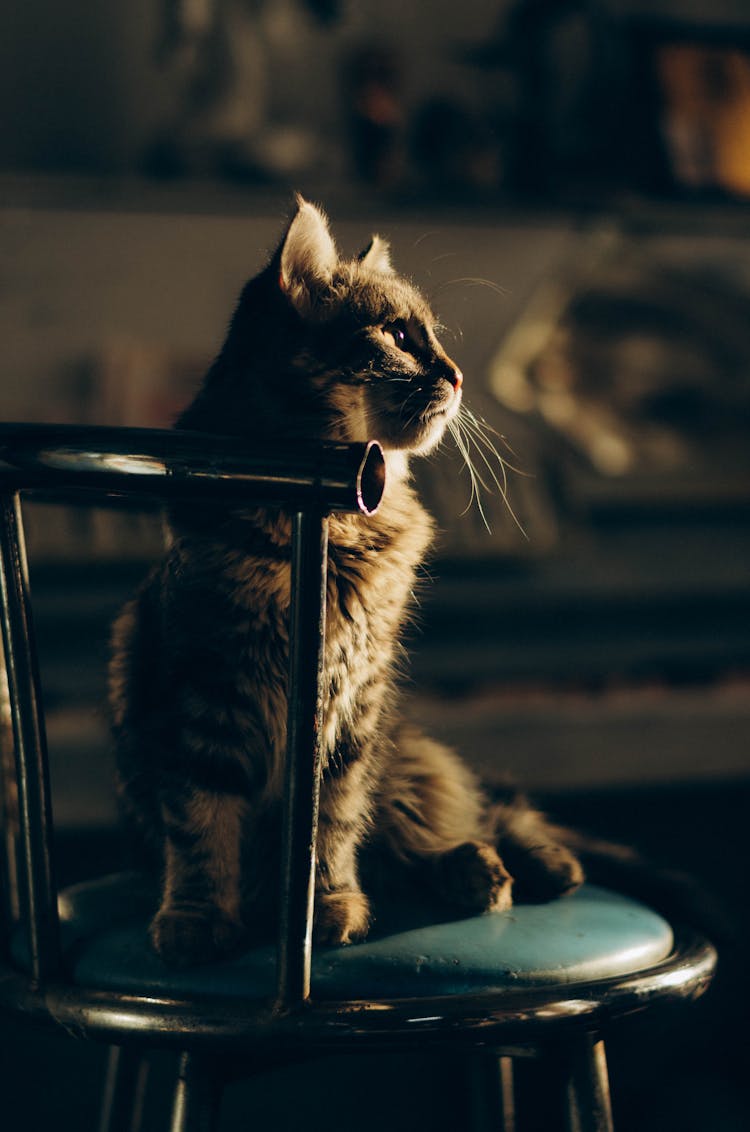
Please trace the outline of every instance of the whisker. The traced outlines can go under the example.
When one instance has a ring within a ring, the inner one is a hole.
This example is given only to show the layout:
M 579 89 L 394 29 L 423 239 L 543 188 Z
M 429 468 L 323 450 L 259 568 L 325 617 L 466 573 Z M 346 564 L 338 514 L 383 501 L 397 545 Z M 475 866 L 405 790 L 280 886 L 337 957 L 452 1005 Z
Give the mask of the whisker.
M 441 283 L 437 290 L 439 294 L 445 288 L 456 285 L 481 286 L 486 287 L 501 297 L 506 298 L 510 293 L 509 289 L 502 286 L 491 280 L 480 277 L 459 277 Z
M 423 408 L 422 404 L 418 401 L 415 409 L 403 426 L 406 431 L 420 414 Z M 415 389 L 404 401 L 402 405 L 402 411 L 407 409 L 410 397 L 416 398 L 419 391 Z
M 474 464 L 471 454 L 471 445 L 475 449 L 499 493 L 514 523 L 525 539 L 529 537 L 514 511 L 509 499 L 508 491 L 507 468 L 511 467 L 501 456 L 475 416 L 470 410 L 463 408 L 460 417 L 454 423 L 458 426 L 450 431 L 469 471 L 472 482 L 472 496 L 469 502 L 469 507 L 475 498 L 485 526 L 490 530 L 481 502 L 479 491 L 479 484 L 488 491 L 492 490 Z M 498 463 L 498 471 L 496 471 L 487 454 L 494 456 Z
M 491 529 L 483 508 L 477 482 L 477 474 L 473 465 L 466 440 L 462 432 L 458 419 L 449 423 L 449 430 L 463 459 L 470 477 L 471 487 L 471 493 L 467 506 L 462 514 L 466 513 L 471 507 L 472 503 L 476 500 L 478 510 L 487 532 L 491 535 Z
M 464 423 L 464 427 L 473 440 L 482 459 L 487 463 L 487 458 L 482 448 L 497 460 L 502 474 L 502 486 L 498 483 L 496 474 L 489 468 L 497 485 L 502 491 L 507 491 L 507 469 L 516 470 L 500 454 L 492 441 L 486 434 L 479 423 L 474 419 L 467 419 Z
M 487 468 L 514 523 L 522 535 L 527 538 L 527 533 L 517 516 L 510 502 L 508 494 L 508 482 L 505 462 L 499 456 L 496 450 L 490 445 L 489 450 L 498 458 L 503 482 L 500 482 L 487 457 L 474 437 L 476 450 Z
M 477 451 L 487 468 L 491 477 L 507 504 L 507 476 L 504 462 L 490 442 L 478 431 L 473 431 L 474 426 L 470 425 L 468 421 L 463 423 L 468 435 L 473 439 Z M 499 478 L 479 443 L 483 443 L 488 450 L 497 457 L 502 477 L 502 483 Z
M 516 474 L 525 478 L 534 478 L 533 473 L 524 470 L 511 463 L 504 457 L 500 456 L 495 447 L 489 440 L 486 433 L 491 432 L 515 458 L 517 455 L 505 436 L 501 434 L 482 417 L 478 417 L 468 408 L 464 407 L 461 414 L 469 419 L 463 423 L 471 422 L 474 426 L 477 434 L 503 464 L 508 469 Z
M 421 235 L 413 242 L 412 247 L 414 248 L 418 247 L 421 243 L 427 239 L 439 234 L 439 230 L 429 230 Z
M 476 448 L 476 443 L 469 432 L 466 429 L 462 422 L 461 432 L 462 430 L 462 438 L 467 454 L 467 461 L 471 464 L 472 472 L 477 483 L 487 492 L 491 492 L 492 488 L 486 481 L 482 474 L 471 459 L 471 448 L 472 442 Z
M 453 438 L 457 448 L 469 472 L 471 483 L 471 494 L 468 505 L 461 514 L 465 514 L 470 507 L 475 497 L 475 485 L 471 467 L 469 466 L 470 462 L 467 459 L 467 451 L 466 446 L 461 434 L 457 419 L 448 423 L 448 430 Z
M 463 330 L 459 325 L 455 328 L 450 327 L 438 322 L 436 323 L 434 328 L 439 335 L 449 337 L 455 344 L 462 343 L 464 339 L 464 334 Z

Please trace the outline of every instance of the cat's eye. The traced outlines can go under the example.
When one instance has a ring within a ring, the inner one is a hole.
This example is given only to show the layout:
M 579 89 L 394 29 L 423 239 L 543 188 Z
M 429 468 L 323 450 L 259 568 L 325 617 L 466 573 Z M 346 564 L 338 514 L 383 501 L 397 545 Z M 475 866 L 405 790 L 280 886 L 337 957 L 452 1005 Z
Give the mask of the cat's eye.
M 401 350 L 408 351 L 411 346 L 408 335 L 406 325 L 401 319 L 394 322 L 386 324 L 382 327 L 382 332 L 386 339 L 391 339 L 394 346 Z

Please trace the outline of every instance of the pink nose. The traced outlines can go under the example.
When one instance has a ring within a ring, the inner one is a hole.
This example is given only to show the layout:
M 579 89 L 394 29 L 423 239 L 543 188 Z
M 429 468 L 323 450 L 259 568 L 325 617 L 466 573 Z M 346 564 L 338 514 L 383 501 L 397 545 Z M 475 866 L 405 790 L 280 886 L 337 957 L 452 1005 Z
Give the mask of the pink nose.
M 455 392 L 458 392 L 462 385 L 463 381 L 463 373 L 456 367 L 454 370 L 452 378 L 449 378 L 453 386 Z

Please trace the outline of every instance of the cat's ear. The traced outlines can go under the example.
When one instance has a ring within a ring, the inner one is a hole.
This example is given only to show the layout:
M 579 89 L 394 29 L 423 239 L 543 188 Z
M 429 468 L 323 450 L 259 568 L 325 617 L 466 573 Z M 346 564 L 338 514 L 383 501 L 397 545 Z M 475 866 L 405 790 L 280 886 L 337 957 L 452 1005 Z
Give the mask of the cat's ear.
M 390 245 L 378 235 L 374 234 L 369 244 L 360 254 L 358 258 L 361 265 L 369 269 L 385 274 L 393 274 L 394 270 L 390 258 Z
M 296 199 L 297 211 L 291 222 L 277 254 L 280 287 L 300 310 L 307 310 L 312 304 L 316 291 L 325 287 L 330 281 L 338 261 L 338 254 L 328 226 L 327 218 L 321 210 L 297 194 Z

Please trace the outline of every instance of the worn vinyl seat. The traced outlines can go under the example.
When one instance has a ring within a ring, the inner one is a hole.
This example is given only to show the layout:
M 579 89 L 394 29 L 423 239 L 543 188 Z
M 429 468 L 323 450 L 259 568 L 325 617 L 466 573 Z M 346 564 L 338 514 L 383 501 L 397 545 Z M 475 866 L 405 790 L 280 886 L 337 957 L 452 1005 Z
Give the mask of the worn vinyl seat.
M 276 1064 L 321 1053 L 444 1047 L 472 1052 L 472 1065 L 494 1062 L 494 1086 L 502 1077 L 502 1097 L 495 1089 L 474 1127 L 514 1130 L 511 1061 L 521 1055 L 537 1056 L 557 1099 L 555 1124 L 576 1132 L 611 1132 L 604 1036 L 620 1017 L 661 1002 L 692 1000 L 708 987 L 717 958 L 712 945 L 687 925 L 672 923 L 630 898 L 590 885 L 558 901 L 463 920 L 413 902 L 376 908 L 376 929 L 362 945 L 311 950 L 317 803 L 319 781 L 318 718 L 325 610 L 327 516 L 335 510 L 372 513 L 384 489 L 384 460 L 377 444 L 336 446 L 279 454 L 274 448 L 248 453 L 229 438 L 139 430 L 0 425 L 0 611 L 11 712 L 0 712 L 0 884 L 0 1012 L 112 1046 L 101 1132 L 135 1132 L 144 1057 L 152 1048 L 170 1048 L 181 1055 L 170 1132 L 205 1132 L 218 1126 L 218 1096 L 229 1062 L 250 1073 L 269 1058 Z M 221 964 L 177 972 L 167 970 L 147 946 L 146 928 L 155 900 L 134 874 L 118 874 L 57 891 L 49 769 L 19 492 L 36 489 L 95 499 L 112 494 L 161 502 L 170 498 L 253 501 L 285 508 L 292 516 L 289 692 L 278 950 L 268 943 Z
M 574 985 L 634 973 L 659 964 L 671 954 L 674 942 L 672 928 L 660 915 L 629 897 L 587 884 L 571 896 L 545 904 L 519 905 L 506 912 L 459 919 L 447 918 L 444 909 L 408 906 L 389 908 L 366 942 L 344 947 L 313 949 L 311 980 L 315 1000 L 368 1000 L 479 994 L 505 990 Z M 182 970 L 168 969 L 149 947 L 146 930 L 154 899 L 135 874 L 122 873 L 70 887 L 61 893 L 59 903 L 63 961 L 73 984 L 132 994 L 227 996 L 250 1002 L 272 998 L 276 984 L 276 949 L 273 943 L 251 948 L 233 960 Z M 28 950 L 20 933 L 15 940 L 14 957 L 21 967 L 28 965 Z

